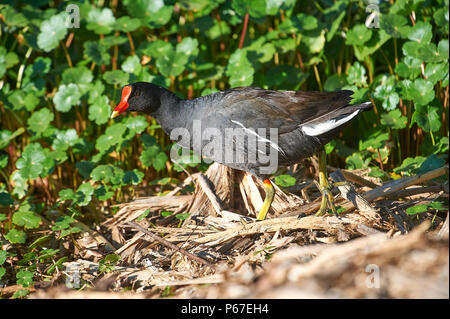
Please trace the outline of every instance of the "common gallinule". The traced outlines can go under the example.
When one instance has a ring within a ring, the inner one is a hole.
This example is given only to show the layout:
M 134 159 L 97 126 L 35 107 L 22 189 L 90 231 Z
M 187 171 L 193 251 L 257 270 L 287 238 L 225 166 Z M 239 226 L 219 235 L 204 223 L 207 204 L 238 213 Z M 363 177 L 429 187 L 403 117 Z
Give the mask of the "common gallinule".
M 121 101 L 111 115 L 111 119 L 126 111 L 135 111 L 145 113 L 155 118 L 169 136 L 175 130 L 183 130 L 188 135 L 187 139 L 171 136 L 182 147 L 195 149 L 196 138 L 202 137 L 198 150 L 204 150 L 212 141 L 204 136 L 206 132 L 215 132 L 216 149 L 205 157 L 236 169 L 248 171 L 262 180 L 266 193 L 263 205 L 257 216 L 258 220 L 264 220 L 273 200 L 275 191 L 269 179 L 270 173 L 274 172 L 271 161 L 275 157 L 276 165 L 287 166 L 300 162 L 304 158 L 319 153 L 319 179 L 322 195 L 322 200 L 318 215 L 324 214 L 328 207 L 336 214 L 326 171 L 326 154 L 322 147 L 334 138 L 342 128 L 360 112 L 371 109 L 371 102 L 354 105 L 349 105 L 353 91 L 346 90 L 330 92 L 282 91 L 267 90 L 255 87 L 240 87 L 218 92 L 191 100 L 183 100 L 171 92 L 154 84 L 143 82 L 137 82 L 123 87 Z M 243 140 L 228 132 L 230 130 L 245 132 L 246 136 Z M 227 156 L 226 152 L 231 149 L 238 156 Z

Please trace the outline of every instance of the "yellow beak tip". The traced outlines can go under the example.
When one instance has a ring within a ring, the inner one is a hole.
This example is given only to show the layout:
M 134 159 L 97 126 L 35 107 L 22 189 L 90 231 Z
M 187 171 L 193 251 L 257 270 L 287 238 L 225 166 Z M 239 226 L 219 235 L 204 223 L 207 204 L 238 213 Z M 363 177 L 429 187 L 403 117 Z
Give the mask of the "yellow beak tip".
M 117 111 L 113 111 L 111 114 L 110 119 L 112 119 L 120 115 L 121 114 Z

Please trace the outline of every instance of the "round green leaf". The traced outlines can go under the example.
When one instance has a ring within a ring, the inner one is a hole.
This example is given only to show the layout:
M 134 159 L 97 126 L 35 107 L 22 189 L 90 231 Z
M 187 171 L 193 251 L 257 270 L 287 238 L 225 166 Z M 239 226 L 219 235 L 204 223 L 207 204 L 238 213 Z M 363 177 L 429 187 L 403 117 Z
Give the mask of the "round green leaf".
M 382 124 L 393 129 L 401 129 L 405 128 L 407 124 L 407 120 L 406 116 L 402 115 L 401 111 L 399 109 L 395 109 L 387 113 L 385 113 L 381 115 L 381 124 Z
M 27 229 L 31 229 L 39 227 L 39 226 L 41 219 L 39 216 L 30 211 L 18 211 L 13 214 L 12 222 L 17 225 L 25 227 Z
M 121 86 L 128 84 L 129 78 L 129 74 L 124 72 L 120 70 L 117 70 L 113 71 L 108 71 L 104 73 L 103 78 L 108 84 L 115 84 Z
M 24 244 L 26 241 L 27 236 L 26 235 L 23 231 L 15 229 L 11 229 L 4 237 L 10 242 L 14 244 Z
M 114 16 L 112 10 L 108 8 L 98 9 L 100 8 L 92 8 L 88 15 L 87 20 L 88 21 L 87 28 L 89 30 L 91 30 L 98 34 L 106 34 L 110 33 L 113 29 L 115 21 L 116 21 Z
M 109 103 L 108 99 L 106 96 L 102 95 L 103 96 L 98 96 L 92 103 L 89 107 L 89 113 L 88 117 L 91 121 L 95 121 L 95 123 L 99 125 L 107 123 L 110 117 L 111 111 L 111 107 Z
M 188 62 L 188 58 L 185 54 L 176 52 L 175 50 L 171 49 L 165 55 L 158 57 L 156 61 L 156 65 L 160 73 L 164 76 L 178 76 L 184 71 L 186 63 Z
M 380 18 L 380 26 L 386 33 L 395 38 L 404 38 L 408 35 L 410 31 L 410 27 L 407 25 L 408 21 L 404 16 L 395 14 L 389 14 L 385 15 L 383 14 Z
M 130 32 L 134 31 L 139 28 L 141 24 L 140 20 L 135 18 L 131 18 L 128 16 L 124 16 L 118 19 L 117 19 L 114 25 L 114 29 L 117 30 L 125 32 Z
M 58 90 L 53 98 L 53 101 L 55 105 L 56 110 L 63 112 L 68 112 L 72 106 L 79 104 L 81 96 L 78 86 L 75 84 L 71 83 L 67 85 L 63 84 L 59 86 Z
M 121 67 L 121 69 L 125 72 L 137 75 L 138 74 L 141 72 L 142 68 L 140 61 L 138 56 L 134 55 L 134 56 L 127 57 L 127 58 L 124 62 Z
M 40 32 L 37 39 L 37 43 L 40 48 L 47 52 L 48 52 L 54 49 L 58 46 L 60 40 L 64 39 L 67 33 L 66 20 L 67 15 L 65 11 L 57 15 L 53 15 L 50 19 L 41 23 Z
M 372 31 L 362 24 L 358 24 L 348 31 L 347 34 L 345 43 L 351 45 L 362 45 L 369 40 L 372 36 Z
M 47 108 L 43 108 L 38 111 L 33 113 L 29 119 L 27 120 L 28 128 L 28 129 L 32 130 L 35 134 L 39 136 L 40 135 L 49 127 L 50 123 L 54 118 L 54 114 Z
M 289 187 L 295 185 L 296 181 L 297 180 L 293 177 L 289 175 L 279 175 L 274 178 L 276 184 L 282 187 Z

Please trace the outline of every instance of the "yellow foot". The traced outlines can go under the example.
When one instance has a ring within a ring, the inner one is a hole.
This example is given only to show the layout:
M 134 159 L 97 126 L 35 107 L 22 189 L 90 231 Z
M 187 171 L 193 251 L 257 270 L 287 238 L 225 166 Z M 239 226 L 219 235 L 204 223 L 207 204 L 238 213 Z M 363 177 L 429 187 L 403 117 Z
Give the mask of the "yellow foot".
M 267 213 L 269 210 L 275 194 L 275 191 L 273 186 L 269 179 L 265 179 L 263 183 L 264 185 L 266 196 L 265 194 L 265 199 L 261 208 L 257 216 L 257 220 L 264 220 L 266 217 Z

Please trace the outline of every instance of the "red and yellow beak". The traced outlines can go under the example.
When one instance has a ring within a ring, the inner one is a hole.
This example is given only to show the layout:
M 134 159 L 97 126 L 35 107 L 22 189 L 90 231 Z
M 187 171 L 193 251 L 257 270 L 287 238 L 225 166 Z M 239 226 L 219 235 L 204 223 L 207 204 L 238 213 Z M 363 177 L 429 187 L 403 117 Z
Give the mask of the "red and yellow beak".
M 128 100 L 130 96 L 132 91 L 132 87 L 130 86 L 125 86 L 122 91 L 121 101 L 120 102 L 114 110 L 111 115 L 111 119 L 116 117 L 125 111 L 129 107 Z

